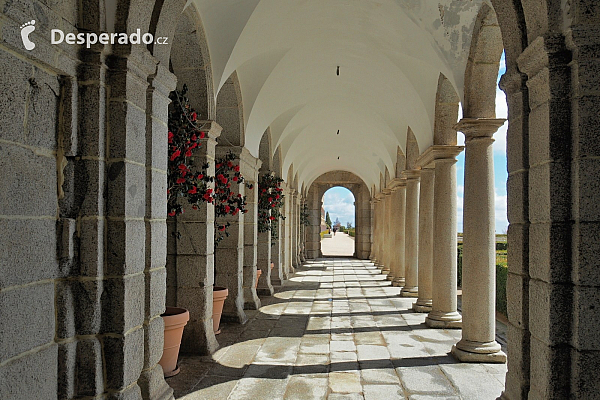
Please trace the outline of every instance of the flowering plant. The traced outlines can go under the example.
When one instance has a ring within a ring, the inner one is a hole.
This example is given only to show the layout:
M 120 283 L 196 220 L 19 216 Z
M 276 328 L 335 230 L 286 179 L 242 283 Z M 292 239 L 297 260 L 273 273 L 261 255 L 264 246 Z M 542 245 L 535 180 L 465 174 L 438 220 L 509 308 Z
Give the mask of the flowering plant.
M 300 215 L 300 223 L 305 226 L 309 226 L 310 225 L 309 216 L 308 205 L 305 203 L 304 202 Z
M 168 159 L 168 173 L 167 206 L 168 215 L 172 217 L 186 212 L 180 200 L 184 197 L 193 209 L 198 209 L 202 202 L 214 204 L 215 208 L 215 246 L 227 235 L 227 228 L 231 225 L 227 222 L 221 223 L 216 220 L 224 216 L 247 212 L 246 205 L 246 197 L 234 190 L 244 183 L 244 179 L 240 172 L 240 166 L 233 163 L 235 156 L 231 153 L 215 161 L 215 176 L 208 176 L 209 163 L 196 166 L 193 153 L 200 145 L 201 140 L 206 136 L 203 124 L 198 121 L 197 113 L 190 105 L 189 100 L 186 96 L 188 86 L 184 85 L 181 91 L 173 91 L 170 95 L 173 105 L 169 111 L 168 130 L 168 142 L 169 146 Z M 214 181 L 214 189 L 209 184 Z
M 275 175 L 273 172 L 259 176 L 258 193 L 258 232 L 265 232 L 271 230 L 272 224 L 277 222 L 280 218 L 285 219 L 281 212 L 281 208 L 284 203 L 284 198 L 283 189 L 280 187 L 283 180 Z

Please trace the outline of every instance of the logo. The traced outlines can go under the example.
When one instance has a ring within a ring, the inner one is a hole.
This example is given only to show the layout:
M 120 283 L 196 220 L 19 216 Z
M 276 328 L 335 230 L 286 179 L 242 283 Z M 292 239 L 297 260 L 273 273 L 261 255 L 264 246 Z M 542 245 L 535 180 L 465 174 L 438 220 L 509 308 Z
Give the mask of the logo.
M 29 39 L 29 35 L 35 30 L 35 20 L 30 20 L 32 21 L 27 22 L 21 26 L 20 25 L 21 32 L 21 36 L 25 49 L 30 51 L 34 49 L 35 47 L 35 43 L 34 43 Z

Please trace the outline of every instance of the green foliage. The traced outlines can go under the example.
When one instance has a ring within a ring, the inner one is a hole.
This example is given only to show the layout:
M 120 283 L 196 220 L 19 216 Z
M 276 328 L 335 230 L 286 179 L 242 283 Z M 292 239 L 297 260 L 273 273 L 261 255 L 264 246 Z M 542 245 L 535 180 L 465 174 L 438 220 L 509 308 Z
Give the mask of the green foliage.
M 498 264 L 496 266 L 496 311 L 501 313 L 507 317 L 507 295 L 506 290 L 508 269 L 507 266 Z
M 325 218 L 326 224 L 329 228 L 330 227 L 332 226 L 332 222 L 328 211 L 326 214 L 326 220 Z
M 280 218 L 284 220 L 284 216 L 281 213 L 281 209 L 284 204 L 284 198 L 283 189 L 280 187 L 283 180 L 275 175 L 273 172 L 259 176 L 258 193 L 258 231 L 261 232 L 272 230 L 272 224 Z
M 355 228 L 349 228 L 351 229 L 347 229 L 347 233 L 348 231 L 349 236 L 354 237 L 355 237 Z
M 310 225 L 309 216 L 308 205 L 305 203 L 304 202 L 300 215 L 300 223 L 304 226 L 308 226 Z
M 507 242 L 497 242 L 496 245 L 496 251 L 500 250 L 502 251 L 506 251 L 508 246 Z

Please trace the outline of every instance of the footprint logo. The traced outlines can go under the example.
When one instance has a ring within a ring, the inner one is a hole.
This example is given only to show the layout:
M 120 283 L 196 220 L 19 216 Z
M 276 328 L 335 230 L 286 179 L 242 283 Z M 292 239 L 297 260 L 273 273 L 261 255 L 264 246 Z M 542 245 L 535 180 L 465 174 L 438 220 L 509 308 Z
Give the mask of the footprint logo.
M 29 35 L 35 30 L 35 20 L 30 20 L 32 21 L 27 22 L 21 26 L 20 27 L 23 44 L 26 50 L 33 50 L 35 47 L 35 43 L 34 43 L 29 39 Z

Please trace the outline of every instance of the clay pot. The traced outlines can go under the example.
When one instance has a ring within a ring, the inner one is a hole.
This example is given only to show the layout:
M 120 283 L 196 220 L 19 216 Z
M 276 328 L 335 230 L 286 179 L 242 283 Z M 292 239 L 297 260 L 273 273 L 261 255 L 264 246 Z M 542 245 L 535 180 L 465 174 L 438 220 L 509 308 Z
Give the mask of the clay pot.
M 177 364 L 178 356 L 184 327 L 189 320 L 189 311 L 183 308 L 171 307 L 167 307 L 165 313 L 161 315 L 164 321 L 164 344 L 163 355 L 159 362 L 163 369 L 165 377 L 170 377 L 178 374 L 180 370 Z
M 274 267 L 274 263 L 270 263 L 270 269 L 272 270 Z
M 221 316 L 223 308 L 224 302 L 228 295 L 228 289 L 223 287 L 219 287 L 215 286 L 213 289 L 213 330 L 215 334 L 219 334 L 221 332 L 219 328 Z
M 257 275 L 255 284 L 255 288 L 257 288 L 259 279 L 262 274 L 262 270 L 261 269 L 257 269 Z

